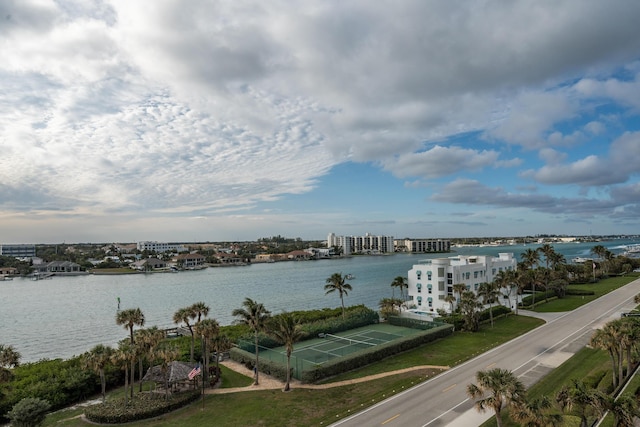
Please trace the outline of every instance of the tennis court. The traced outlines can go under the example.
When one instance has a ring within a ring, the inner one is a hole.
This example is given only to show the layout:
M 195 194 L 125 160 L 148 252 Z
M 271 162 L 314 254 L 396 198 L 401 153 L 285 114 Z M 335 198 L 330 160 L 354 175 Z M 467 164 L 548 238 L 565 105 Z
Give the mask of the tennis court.
M 358 351 L 368 349 L 394 340 L 424 332 L 415 329 L 385 324 L 376 324 L 335 334 L 322 334 L 317 338 L 306 340 L 295 345 L 291 358 L 291 363 L 295 378 L 301 372 L 322 364 L 339 357 L 344 357 Z M 286 350 L 283 346 L 270 349 L 266 348 L 260 348 L 260 357 L 286 364 Z

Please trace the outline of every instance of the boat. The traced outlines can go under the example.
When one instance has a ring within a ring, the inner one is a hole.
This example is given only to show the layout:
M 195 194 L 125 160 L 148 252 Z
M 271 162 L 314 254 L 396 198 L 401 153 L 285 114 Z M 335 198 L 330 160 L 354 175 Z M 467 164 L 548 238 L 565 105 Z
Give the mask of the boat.
M 630 245 L 626 247 L 626 250 L 625 250 L 623 255 L 630 257 L 639 257 L 640 255 L 640 244 L 633 244 L 635 245 Z
M 572 258 L 572 262 L 578 264 L 580 264 L 591 261 L 595 261 L 594 260 L 593 258 L 575 257 L 576 258 Z
M 350 280 L 354 280 L 355 278 L 356 277 L 352 274 L 347 274 L 346 276 L 345 274 L 345 279 Z

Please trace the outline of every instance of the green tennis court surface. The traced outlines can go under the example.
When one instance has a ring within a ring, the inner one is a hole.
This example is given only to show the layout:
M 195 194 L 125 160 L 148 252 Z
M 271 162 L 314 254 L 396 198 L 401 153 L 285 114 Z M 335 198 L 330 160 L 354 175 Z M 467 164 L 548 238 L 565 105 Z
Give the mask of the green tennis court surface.
M 296 343 L 291 358 L 291 366 L 294 372 L 294 377 L 298 377 L 300 373 L 339 357 L 343 357 L 358 351 L 368 349 L 404 337 L 422 333 L 425 331 L 409 328 L 385 324 L 375 324 L 335 334 L 320 334 L 320 337 L 315 338 Z M 286 364 L 286 350 L 283 346 L 270 349 L 266 348 L 260 348 L 260 357 L 284 364 Z

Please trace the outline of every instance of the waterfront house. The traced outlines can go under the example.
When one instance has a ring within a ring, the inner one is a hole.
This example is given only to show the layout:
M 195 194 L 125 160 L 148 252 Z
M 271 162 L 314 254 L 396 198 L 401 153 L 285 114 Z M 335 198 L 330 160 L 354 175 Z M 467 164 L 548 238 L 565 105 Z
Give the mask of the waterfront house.
M 82 274 L 87 273 L 82 270 L 80 265 L 69 261 L 54 261 L 47 263 L 38 265 L 35 269 L 36 272 L 42 274 L 70 275 L 77 274 Z
M 175 261 L 180 268 L 189 269 L 205 268 L 205 262 L 206 258 L 202 255 L 197 253 L 192 253 L 190 254 L 181 254 L 175 257 Z
M 162 269 L 167 269 L 167 262 L 163 260 L 156 258 L 152 257 L 146 259 L 140 260 L 132 263 L 131 268 L 142 271 L 148 271 Z
M 232 265 L 236 264 L 237 265 L 244 264 L 244 262 L 243 258 L 237 255 L 229 253 L 219 252 L 214 255 L 219 264 Z

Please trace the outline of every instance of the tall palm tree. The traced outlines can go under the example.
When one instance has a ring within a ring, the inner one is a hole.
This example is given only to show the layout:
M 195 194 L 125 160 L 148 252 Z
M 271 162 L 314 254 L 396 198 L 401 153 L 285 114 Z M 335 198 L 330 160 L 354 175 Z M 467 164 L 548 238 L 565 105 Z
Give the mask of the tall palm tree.
M 553 246 L 549 244 L 544 244 L 538 248 L 537 247 L 537 251 L 545 257 L 545 266 L 548 270 L 553 256 L 556 252 Z
M 153 351 L 165 337 L 165 333 L 154 325 L 153 327 L 144 329 L 137 330 L 134 334 L 135 338 L 135 345 L 138 351 L 139 373 L 139 392 L 143 391 L 142 390 L 143 364 L 145 357 L 149 360 Z
M 491 327 L 495 326 L 494 325 L 492 311 L 492 304 L 498 301 L 499 295 L 500 297 L 500 292 L 498 288 L 495 284 L 485 282 L 480 284 L 477 291 L 477 295 L 481 300 L 483 304 L 489 304 L 490 319 Z
M 298 319 L 292 313 L 284 312 L 273 318 L 273 321 L 269 332 L 274 338 L 285 346 L 287 359 L 286 368 L 286 381 L 284 389 L 285 392 L 290 390 L 291 369 L 290 364 L 291 353 L 293 352 L 294 344 L 305 336 Z
M 178 325 L 184 323 L 188 329 L 190 333 L 191 337 L 190 356 L 190 362 L 193 363 L 194 361 L 194 351 L 195 339 L 193 327 L 194 325 L 189 321 L 197 319 L 197 313 L 193 310 L 193 306 L 182 308 L 174 312 L 173 319 L 174 323 Z
M 344 300 L 344 296 L 348 296 L 348 291 L 352 291 L 352 286 L 344 281 L 347 280 L 343 277 L 341 273 L 333 273 L 332 276 L 326 279 L 326 283 L 324 289 L 326 294 L 332 293 L 338 291 L 341 302 L 343 320 L 346 317 L 345 312 Z
M 191 308 L 196 315 L 197 317 L 196 323 L 200 322 L 202 318 L 207 316 L 210 310 L 209 306 L 208 306 L 203 302 L 197 302 L 192 305 Z
M 129 385 L 129 375 L 128 368 L 135 365 L 136 351 L 133 345 L 125 340 L 119 342 L 118 348 L 111 354 L 110 362 L 119 367 L 125 372 L 125 381 L 124 400 L 125 408 L 128 404 L 127 400 Z M 133 389 L 133 385 L 132 383 L 131 389 Z M 132 391 L 130 396 L 133 396 Z M 133 383 L 133 376 L 132 381 Z
M 590 345 L 596 348 L 605 350 L 609 353 L 612 365 L 612 369 L 613 373 L 612 378 L 612 384 L 615 389 L 618 383 L 617 379 L 618 363 L 619 359 L 618 348 L 618 338 L 617 333 L 614 328 L 610 327 L 608 329 L 606 324 L 602 329 L 598 329 L 591 338 Z
M 153 358 L 160 363 L 161 371 L 163 375 L 165 392 L 165 399 L 168 400 L 169 398 L 169 379 L 168 373 L 170 364 L 178 358 L 180 352 L 175 346 L 166 344 L 168 345 L 162 345 L 154 349 L 153 354 Z
M 110 363 L 112 354 L 115 351 L 110 347 L 99 344 L 94 347 L 88 352 L 83 355 L 81 359 L 82 361 L 82 365 L 85 369 L 89 369 L 99 374 L 101 383 L 101 391 L 103 404 L 106 399 L 106 382 L 104 368 Z
M 396 277 L 395 277 L 391 284 L 392 289 L 399 288 L 400 292 L 400 299 L 404 300 L 405 302 L 404 291 L 406 289 L 408 289 L 408 285 L 406 277 L 398 276 Z
M 132 348 L 134 347 L 135 343 L 133 330 L 134 326 L 144 326 L 145 318 L 140 308 L 136 308 L 132 309 L 127 309 L 118 312 L 116 316 L 116 324 L 124 326 L 124 328 L 129 330 L 130 334 L 130 343 Z M 131 363 L 131 382 L 133 384 L 135 376 L 135 353 Z M 133 386 L 131 388 L 131 397 L 133 400 Z
M 247 325 L 254 332 L 255 350 L 255 356 L 256 356 L 254 369 L 255 373 L 255 378 L 254 385 L 259 385 L 259 350 L 258 339 L 259 333 L 266 329 L 267 322 L 270 316 L 270 312 L 261 304 L 247 297 L 243 302 L 242 308 L 237 308 L 233 310 L 232 315 L 237 318 L 236 323 Z
M 528 248 L 521 255 L 522 263 L 528 268 L 532 268 L 535 266 L 537 267 L 540 261 L 540 253 L 536 250 Z
M 219 367 L 219 363 L 221 359 L 221 355 L 225 352 L 231 349 L 233 344 L 229 337 L 223 333 L 219 333 L 214 337 L 212 338 L 211 343 L 212 350 L 216 352 L 216 372 L 219 373 L 220 371 Z
M 208 376 L 209 371 L 210 345 L 212 340 L 218 335 L 220 331 L 220 327 L 218 322 L 214 319 L 205 319 L 196 324 L 195 329 L 196 333 L 201 336 L 203 343 L 204 349 L 203 358 L 203 362 L 204 366 L 203 369 L 205 373 L 203 377 L 206 379 Z
M 471 399 L 481 398 L 475 402 L 475 406 L 478 411 L 483 412 L 488 408 L 492 408 L 496 415 L 496 422 L 498 427 L 502 427 L 503 423 L 501 413 L 503 405 L 512 406 L 523 401 L 525 397 L 525 388 L 522 382 L 510 371 L 498 368 L 487 371 L 480 371 L 476 373 L 476 379 L 478 384 L 469 384 L 467 387 L 467 393 Z
M 560 406 L 561 410 L 573 411 L 574 407 L 577 411 L 581 421 L 579 426 L 584 427 L 588 427 L 588 420 L 591 415 L 599 416 L 603 413 L 607 403 L 607 396 L 601 392 L 595 389 L 589 388 L 581 381 L 573 379 L 571 388 L 565 386 L 556 394 L 556 401 Z

